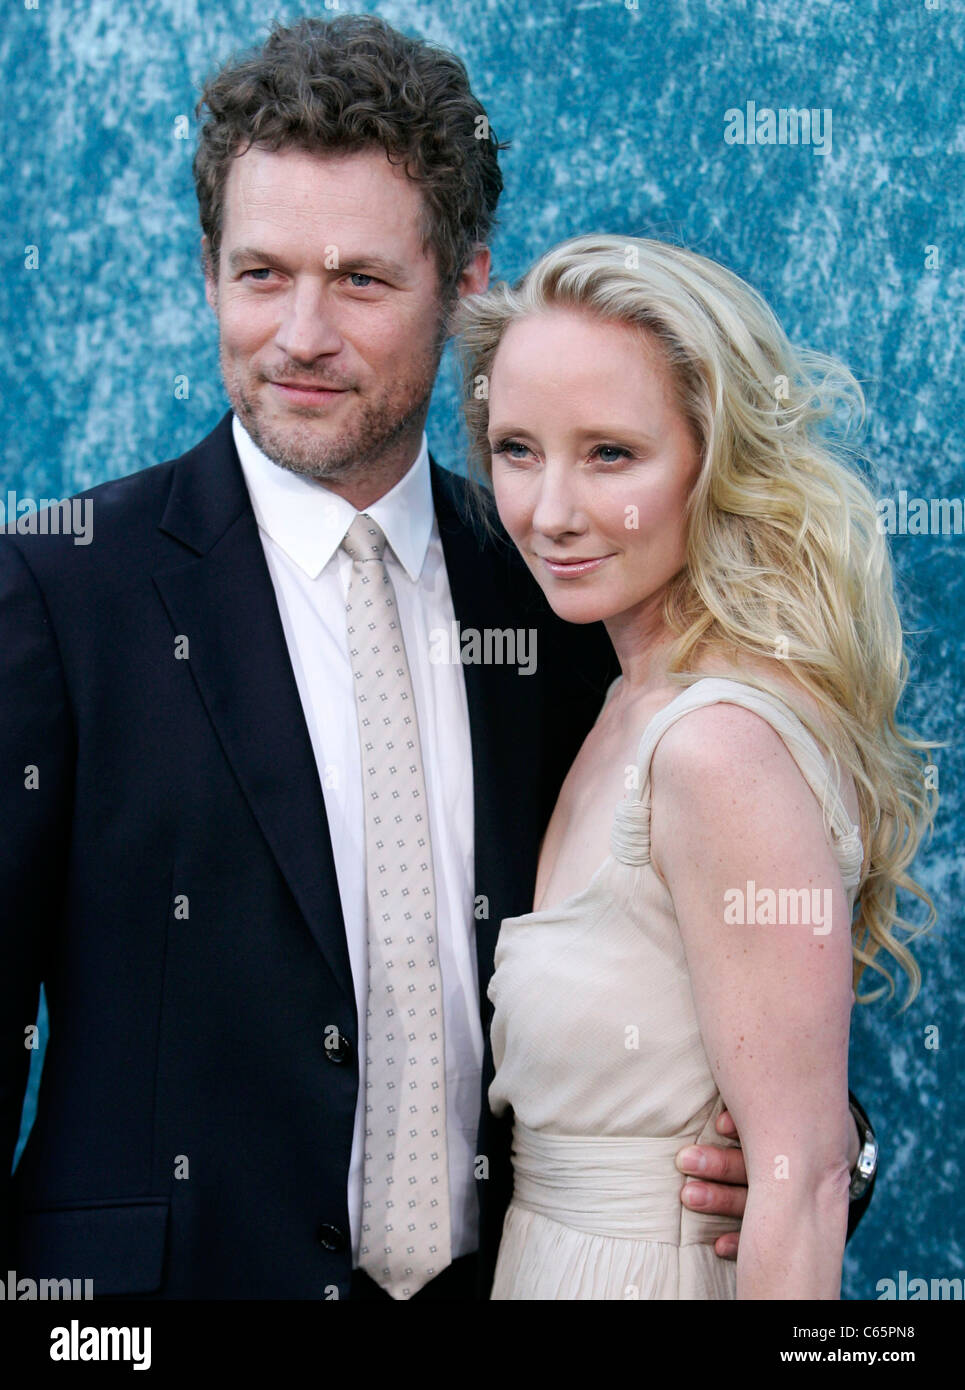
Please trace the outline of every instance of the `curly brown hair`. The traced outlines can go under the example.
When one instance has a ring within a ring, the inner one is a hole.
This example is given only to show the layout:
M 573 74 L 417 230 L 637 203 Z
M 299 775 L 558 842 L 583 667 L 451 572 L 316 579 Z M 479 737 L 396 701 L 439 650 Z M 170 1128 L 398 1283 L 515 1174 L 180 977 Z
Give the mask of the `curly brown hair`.
M 218 266 L 226 182 L 231 160 L 253 145 L 272 150 L 295 147 L 314 153 L 351 153 L 379 146 L 421 186 L 423 197 L 423 247 L 435 253 L 443 297 L 449 297 L 474 252 L 488 241 L 503 184 L 497 153 L 509 145 L 496 140 L 484 108 L 471 91 L 465 67 L 454 54 L 419 39 L 407 37 L 372 15 L 349 15 L 328 21 L 304 17 L 288 28 L 275 23 L 264 45 L 228 63 L 206 82 L 194 114 L 201 122 L 193 168 L 202 226 L 213 266 Z

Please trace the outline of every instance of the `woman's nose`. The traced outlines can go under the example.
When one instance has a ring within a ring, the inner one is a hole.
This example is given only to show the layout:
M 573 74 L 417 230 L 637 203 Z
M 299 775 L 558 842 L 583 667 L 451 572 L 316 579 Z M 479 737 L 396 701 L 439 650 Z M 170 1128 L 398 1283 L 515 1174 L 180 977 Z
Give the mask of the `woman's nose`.
M 576 492 L 571 482 L 561 470 L 545 468 L 541 476 L 539 492 L 533 512 L 532 527 L 546 535 L 556 535 L 581 529 L 582 521 L 582 512 Z

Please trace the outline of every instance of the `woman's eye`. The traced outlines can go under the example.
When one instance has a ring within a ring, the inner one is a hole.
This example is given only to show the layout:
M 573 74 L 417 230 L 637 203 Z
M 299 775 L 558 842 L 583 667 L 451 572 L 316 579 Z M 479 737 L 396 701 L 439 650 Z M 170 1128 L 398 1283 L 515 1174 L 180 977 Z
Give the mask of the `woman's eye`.
M 528 451 L 526 445 L 516 440 L 507 439 L 498 442 L 492 449 L 493 455 L 505 454 L 514 459 L 519 459 Z M 522 452 L 513 452 L 517 450 Z
M 612 446 L 603 444 L 597 447 L 597 453 L 603 463 L 614 463 L 618 462 L 623 458 L 632 458 L 631 451 L 621 446 Z

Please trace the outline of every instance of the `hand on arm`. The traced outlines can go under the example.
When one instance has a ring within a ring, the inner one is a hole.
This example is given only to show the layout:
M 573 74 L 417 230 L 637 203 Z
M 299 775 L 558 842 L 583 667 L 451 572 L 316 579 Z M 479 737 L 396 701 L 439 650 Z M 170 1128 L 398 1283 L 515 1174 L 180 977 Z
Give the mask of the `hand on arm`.
M 747 1174 L 741 1149 L 708 1145 L 697 1145 L 681 1148 L 676 1157 L 678 1170 L 696 1181 L 688 1181 L 681 1190 L 681 1202 L 691 1210 L 738 1218 L 743 1217 L 747 1195 Z M 726 1233 L 715 1240 L 714 1249 L 721 1258 L 733 1260 L 737 1257 L 740 1235 L 738 1231 Z M 848 1159 L 849 1172 L 853 1174 L 862 1145 L 857 1123 L 853 1120 L 850 1137 Z M 737 1129 L 730 1112 L 725 1109 L 717 1118 L 715 1127 L 722 1136 L 739 1140 Z
M 739 1181 L 742 1161 L 750 1183 L 745 1196 L 736 1185 L 730 1198 L 732 1215 L 745 1203 L 737 1260 L 739 1298 L 838 1298 L 847 1219 L 853 1125 L 847 1103 L 847 1043 L 852 1000 L 850 915 L 838 865 L 824 832 L 820 806 L 781 739 L 767 723 L 744 708 L 718 705 L 696 710 L 672 727 L 657 746 L 652 767 L 652 858 L 673 899 L 689 963 L 696 1007 L 709 1062 L 743 1141 L 742 1159 L 729 1150 L 716 1177 Z M 829 909 L 827 920 L 784 924 L 762 921 L 754 903 L 744 904 L 746 921 L 734 921 L 750 881 L 760 890 L 806 890 L 810 901 Z

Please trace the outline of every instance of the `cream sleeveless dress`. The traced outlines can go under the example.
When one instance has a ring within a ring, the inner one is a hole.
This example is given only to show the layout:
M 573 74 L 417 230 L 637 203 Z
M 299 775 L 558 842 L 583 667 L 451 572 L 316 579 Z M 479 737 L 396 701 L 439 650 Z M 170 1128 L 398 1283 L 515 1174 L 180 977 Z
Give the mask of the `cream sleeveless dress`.
M 639 745 L 637 786 L 615 809 L 609 853 L 585 889 L 554 907 L 502 921 L 488 994 L 495 1007 L 491 1034 L 496 1073 L 489 1089 L 490 1108 L 498 1115 L 513 1107 L 514 1195 L 506 1215 L 491 1298 L 498 1300 L 727 1299 L 736 1295 L 736 1264 L 716 1256 L 712 1243 L 723 1232 L 739 1228 L 740 1221 L 688 1211 L 678 1198 L 685 1179 L 674 1166 L 675 1153 L 689 1143 L 727 1144 L 713 1126 L 724 1105 L 702 1045 L 684 949 L 669 894 L 652 869 L 649 856 L 650 764 L 656 743 L 671 724 L 698 707 L 721 702 L 740 704 L 764 718 L 779 734 L 820 802 L 827 803 L 826 821 L 852 907 L 864 859 L 859 830 L 852 824 L 817 743 L 785 703 L 738 681 L 716 677 L 699 679 L 663 708 L 646 726 Z

